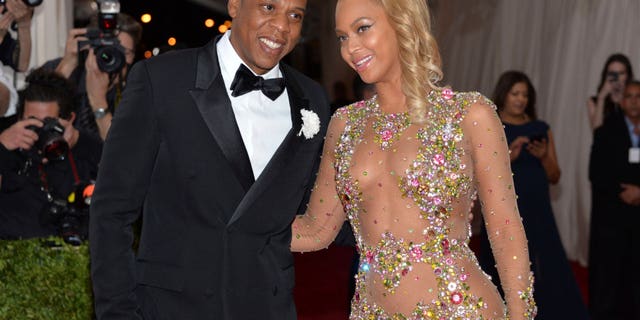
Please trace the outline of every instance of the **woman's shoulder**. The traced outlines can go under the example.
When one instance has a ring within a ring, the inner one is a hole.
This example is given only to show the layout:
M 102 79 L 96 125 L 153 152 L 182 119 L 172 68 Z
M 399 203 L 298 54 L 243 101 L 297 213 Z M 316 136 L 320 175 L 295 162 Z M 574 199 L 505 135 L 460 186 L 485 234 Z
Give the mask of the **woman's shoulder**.
M 474 91 L 467 92 L 457 92 L 456 98 L 461 107 L 467 112 L 472 112 L 476 109 L 481 109 L 485 112 L 495 113 L 497 109 L 494 103 L 488 98 L 484 95 L 478 92 Z
M 338 120 L 349 121 L 351 122 L 366 118 L 368 111 L 371 107 L 370 104 L 371 100 L 361 100 L 342 107 L 337 109 L 333 115 L 333 118 L 336 118 Z
M 462 91 L 455 91 L 450 88 L 444 88 L 440 90 L 433 90 L 429 95 L 429 103 L 436 107 L 436 113 L 451 115 L 455 119 L 461 121 L 467 117 L 471 116 L 473 118 L 484 117 L 490 115 L 496 115 L 496 108 L 493 102 L 481 93 L 473 91 L 468 92 Z

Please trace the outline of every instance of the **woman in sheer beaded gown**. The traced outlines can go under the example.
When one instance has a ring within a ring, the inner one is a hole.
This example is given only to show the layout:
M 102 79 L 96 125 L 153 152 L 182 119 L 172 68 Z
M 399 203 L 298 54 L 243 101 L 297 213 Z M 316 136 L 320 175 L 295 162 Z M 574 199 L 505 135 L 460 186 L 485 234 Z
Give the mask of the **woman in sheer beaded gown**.
M 532 281 L 526 239 L 517 207 L 505 135 L 492 103 L 478 93 L 453 92 L 436 84 L 441 78 L 439 51 L 430 31 L 429 12 L 424 0 L 338 0 L 336 10 L 336 31 L 343 59 L 365 82 L 375 84 L 377 96 L 339 109 L 331 120 L 325 142 L 322 161 L 307 212 L 294 220 L 292 250 L 304 252 L 326 248 L 337 234 L 343 221 L 348 218 L 353 228 L 361 257 L 355 294 L 352 302 L 350 319 L 532 319 L 537 311 L 532 296 Z M 469 248 L 471 205 L 479 195 L 491 235 L 491 242 L 505 294 L 505 303 Z

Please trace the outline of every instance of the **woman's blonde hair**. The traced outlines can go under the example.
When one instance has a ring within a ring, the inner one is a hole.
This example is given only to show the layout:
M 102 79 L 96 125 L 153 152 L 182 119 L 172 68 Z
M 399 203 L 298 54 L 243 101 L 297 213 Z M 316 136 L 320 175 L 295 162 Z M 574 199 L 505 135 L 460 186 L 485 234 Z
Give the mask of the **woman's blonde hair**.
M 425 0 L 373 0 L 383 7 L 397 35 L 402 74 L 402 88 L 407 100 L 407 105 L 413 123 L 425 123 L 428 104 L 425 99 L 428 91 L 442 89 L 436 84 L 444 77 L 441 68 L 441 59 L 437 43 L 431 32 L 431 19 L 430 12 Z

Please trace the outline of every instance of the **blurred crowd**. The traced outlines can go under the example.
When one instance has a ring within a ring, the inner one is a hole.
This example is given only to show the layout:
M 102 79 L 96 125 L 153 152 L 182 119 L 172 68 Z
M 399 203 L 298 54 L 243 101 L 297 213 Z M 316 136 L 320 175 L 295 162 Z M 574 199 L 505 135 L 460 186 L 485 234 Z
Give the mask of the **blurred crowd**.
M 6 0 L 0 6 L 0 60 L 9 72 L 0 73 L 0 239 L 19 239 L 36 237 L 61 236 L 69 243 L 78 244 L 88 238 L 87 229 L 89 202 L 94 181 L 96 177 L 103 144 L 126 83 L 127 73 L 134 61 L 142 36 L 142 25 L 126 13 L 113 13 L 96 10 L 69 31 L 63 56 L 28 70 L 31 46 L 31 22 L 37 4 L 20 0 Z M 15 77 L 16 73 L 26 73 L 25 85 L 17 91 Z

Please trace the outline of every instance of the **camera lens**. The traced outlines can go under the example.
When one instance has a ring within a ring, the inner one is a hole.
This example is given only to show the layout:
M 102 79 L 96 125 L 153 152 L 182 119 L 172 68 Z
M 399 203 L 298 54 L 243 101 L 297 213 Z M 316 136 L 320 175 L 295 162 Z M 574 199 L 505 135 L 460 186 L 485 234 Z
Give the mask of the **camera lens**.
M 104 72 L 111 73 L 116 72 L 120 70 L 124 67 L 125 63 L 125 58 L 124 54 L 122 50 L 116 46 L 104 46 L 95 49 L 95 54 L 97 58 L 97 62 L 99 69 Z
M 27 5 L 32 7 L 39 6 L 41 3 L 42 5 L 43 0 L 23 0 L 23 2 Z
M 60 160 L 64 159 L 68 150 L 68 145 L 64 139 L 60 139 L 56 138 L 49 141 L 43 147 L 43 154 L 46 159 L 53 160 Z
M 43 126 L 39 128 L 34 126 L 28 128 L 35 131 L 38 135 L 38 139 L 35 146 L 41 153 L 42 156 L 50 161 L 60 160 L 64 159 L 69 149 L 69 147 L 63 136 L 64 132 L 64 127 L 54 118 L 47 117 L 43 121 Z
M 33 7 L 40 6 L 38 5 L 42 4 L 43 0 L 23 0 L 23 3 L 28 6 Z M 6 1 L 7 0 L 0 0 L 0 5 L 5 5 Z

